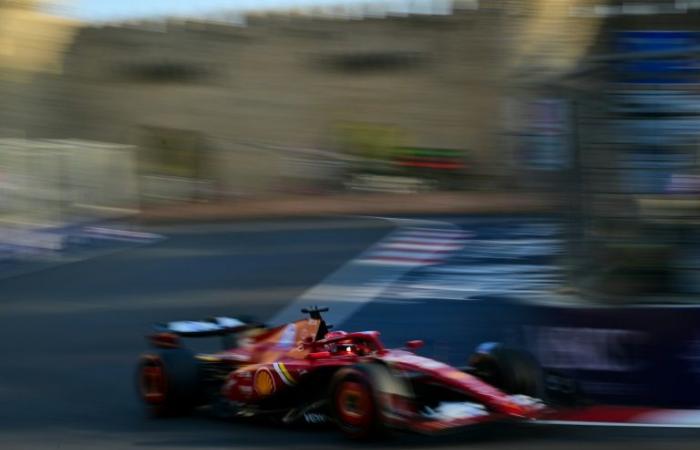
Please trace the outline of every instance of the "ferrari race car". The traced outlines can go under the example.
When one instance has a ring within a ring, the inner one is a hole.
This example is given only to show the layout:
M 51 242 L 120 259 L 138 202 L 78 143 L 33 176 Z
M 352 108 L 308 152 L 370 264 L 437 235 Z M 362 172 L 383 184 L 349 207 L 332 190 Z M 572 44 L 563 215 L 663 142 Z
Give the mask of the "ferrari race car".
M 152 413 L 160 417 L 188 413 L 199 407 L 230 417 L 269 417 L 287 423 L 303 422 L 310 423 L 334 422 L 343 433 L 352 438 L 367 438 L 392 429 L 433 433 L 496 420 L 532 420 L 542 415 L 547 408 L 541 400 L 542 392 L 541 371 L 537 363 L 529 354 L 495 344 L 481 344 L 470 359 L 468 367 L 458 368 L 414 354 L 423 341 L 408 341 L 403 349 L 387 349 L 382 344 L 377 331 L 346 332 L 331 330 L 320 314 L 328 309 L 302 309 L 308 318 L 274 328 L 230 318 L 216 318 L 205 321 L 181 321 L 157 325 L 148 338 L 154 349 L 140 357 L 137 373 L 138 392 Z M 221 336 L 225 349 L 211 353 L 195 353 L 184 346 L 185 337 Z

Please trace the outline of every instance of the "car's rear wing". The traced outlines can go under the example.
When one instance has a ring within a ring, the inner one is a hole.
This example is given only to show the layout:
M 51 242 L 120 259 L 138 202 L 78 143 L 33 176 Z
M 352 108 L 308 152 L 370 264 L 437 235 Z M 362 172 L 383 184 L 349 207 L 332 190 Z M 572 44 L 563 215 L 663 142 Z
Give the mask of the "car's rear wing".
M 245 331 L 264 327 L 263 324 L 252 321 L 246 321 L 234 318 L 226 317 L 216 317 L 208 319 L 193 321 L 176 321 L 157 324 L 153 324 L 152 331 L 147 337 L 150 343 L 157 348 L 179 348 L 184 346 L 182 338 L 222 337 L 222 345 L 225 349 L 234 345 L 237 334 Z
M 193 321 L 176 321 L 153 325 L 153 331 L 156 333 L 169 333 L 184 337 L 200 337 L 223 336 L 235 333 L 253 327 L 260 325 L 243 321 L 235 318 L 225 317 L 216 317 L 208 319 Z

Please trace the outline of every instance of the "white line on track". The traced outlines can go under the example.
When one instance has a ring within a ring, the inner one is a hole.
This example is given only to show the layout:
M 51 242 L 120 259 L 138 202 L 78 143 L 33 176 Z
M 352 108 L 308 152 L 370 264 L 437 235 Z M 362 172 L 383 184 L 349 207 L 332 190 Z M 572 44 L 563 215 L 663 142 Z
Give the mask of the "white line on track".
M 426 246 L 437 246 L 444 245 L 448 243 L 462 243 L 466 242 L 466 239 L 444 238 L 438 239 L 414 238 L 406 237 L 403 233 L 397 237 L 390 240 L 386 245 L 393 244 L 417 245 Z
M 700 428 L 700 423 L 690 423 L 686 424 L 682 423 L 653 423 L 617 422 L 606 422 L 584 421 L 549 420 L 538 420 L 527 423 L 538 425 L 580 426 L 593 427 L 626 427 L 649 428 L 684 428 L 691 429 Z
M 437 245 L 433 244 L 422 244 L 418 243 L 414 244 L 402 243 L 397 243 L 387 243 L 383 245 L 383 248 L 405 250 L 428 250 L 432 252 L 438 252 L 446 250 L 452 251 L 453 250 L 457 250 L 464 246 L 461 244 L 457 244 L 445 243 Z
M 331 274 L 320 283 L 304 293 L 270 319 L 270 324 L 280 324 L 296 320 L 300 317 L 300 309 L 311 305 L 327 306 L 331 309 L 324 317 L 331 323 L 340 325 L 364 305 L 381 296 L 383 292 L 411 269 L 438 262 L 446 257 L 447 253 L 423 251 L 411 256 L 377 257 L 379 250 L 409 230 L 434 233 L 447 234 L 446 239 L 438 240 L 442 244 L 457 237 L 467 236 L 461 229 L 452 223 L 446 222 L 415 219 L 398 219 L 382 217 L 372 217 L 376 219 L 388 220 L 398 227 L 392 232 Z
M 443 248 L 438 251 L 431 251 L 422 249 L 418 251 L 399 251 L 391 249 L 387 250 L 382 249 L 373 254 L 375 258 L 383 258 L 390 259 L 392 258 L 414 260 L 422 260 L 426 259 L 430 260 L 435 259 L 442 259 L 440 258 Z M 456 250 L 461 247 L 457 247 L 452 250 Z

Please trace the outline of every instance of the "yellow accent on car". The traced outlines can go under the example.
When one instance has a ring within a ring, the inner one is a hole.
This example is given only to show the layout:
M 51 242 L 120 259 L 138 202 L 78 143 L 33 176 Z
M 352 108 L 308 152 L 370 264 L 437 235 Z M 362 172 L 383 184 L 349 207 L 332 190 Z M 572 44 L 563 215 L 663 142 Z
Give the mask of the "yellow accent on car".
M 278 365 L 282 373 L 287 381 L 291 384 L 295 384 L 296 382 L 291 375 L 284 364 L 285 363 L 278 363 Z

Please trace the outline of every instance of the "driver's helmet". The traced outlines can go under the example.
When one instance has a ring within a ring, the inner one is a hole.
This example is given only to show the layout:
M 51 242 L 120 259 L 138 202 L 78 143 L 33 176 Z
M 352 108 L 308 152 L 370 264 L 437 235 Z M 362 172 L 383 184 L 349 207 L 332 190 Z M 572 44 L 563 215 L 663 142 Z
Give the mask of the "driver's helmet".
M 353 354 L 357 352 L 357 347 L 352 339 L 345 340 L 341 340 L 336 343 L 336 352 L 339 353 L 349 353 L 347 354 L 353 353 Z
M 340 340 L 335 344 L 334 353 L 339 354 L 344 354 L 348 355 L 351 354 L 361 356 L 365 356 L 371 354 L 372 350 L 370 346 L 365 342 L 352 340 L 351 338 L 346 340 Z

